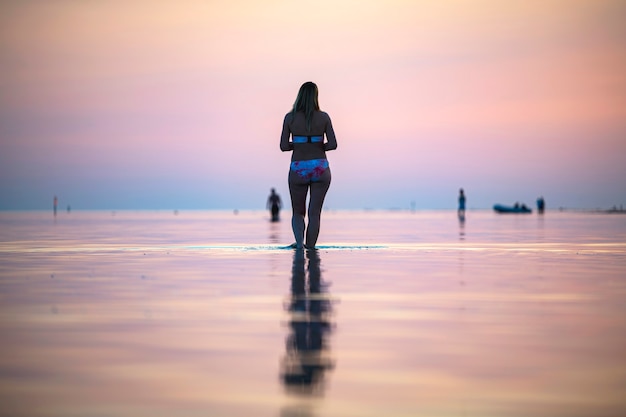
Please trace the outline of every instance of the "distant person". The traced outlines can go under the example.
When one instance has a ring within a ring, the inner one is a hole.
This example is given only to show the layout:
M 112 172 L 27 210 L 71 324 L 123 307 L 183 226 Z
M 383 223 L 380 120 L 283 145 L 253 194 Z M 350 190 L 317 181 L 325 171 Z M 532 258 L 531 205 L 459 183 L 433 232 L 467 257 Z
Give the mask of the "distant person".
M 544 196 L 542 196 L 537 199 L 537 207 L 538 213 L 543 213 L 545 209 L 545 201 L 543 197 Z
M 272 188 L 271 193 L 267 201 L 266 208 L 270 210 L 271 216 L 271 220 L 274 222 L 279 221 L 279 213 L 282 206 L 282 202 L 279 195 L 276 193 L 274 188 Z
M 54 196 L 53 201 L 53 213 L 56 217 L 58 204 L 58 200 L 57 196 Z
M 458 212 L 457 212 L 459 217 L 464 217 L 465 215 L 466 201 L 466 196 L 465 196 L 463 188 L 461 188 L 459 192 L 458 203 Z
M 294 247 L 299 248 L 303 247 L 314 248 L 319 235 L 322 206 L 331 181 L 331 173 L 326 155 L 326 151 L 337 149 L 337 143 L 331 120 L 328 114 L 320 110 L 317 85 L 312 82 L 306 82 L 301 86 L 292 109 L 284 118 L 279 148 L 283 151 L 293 151 L 288 179 L 292 208 L 292 227 L 295 239 Z M 308 224 L 305 232 L 306 198 L 310 189 L 310 196 L 308 210 Z

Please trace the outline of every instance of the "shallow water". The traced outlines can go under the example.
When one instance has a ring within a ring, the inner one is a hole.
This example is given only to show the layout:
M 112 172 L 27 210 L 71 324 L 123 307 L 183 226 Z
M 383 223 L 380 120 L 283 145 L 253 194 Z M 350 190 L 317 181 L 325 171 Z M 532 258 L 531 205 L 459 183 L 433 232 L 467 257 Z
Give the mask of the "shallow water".
M 25 416 L 383 416 L 622 416 L 626 408 L 626 216 L 589 213 L 549 212 L 544 215 L 499 215 L 486 211 L 469 211 L 463 223 L 450 211 L 418 212 L 324 212 L 318 251 L 295 251 L 284 247 L 293 241 L 288 219 L 272 224 L 266 212 L 74 212 L 70 213 L 0 212 L 0 415 Z

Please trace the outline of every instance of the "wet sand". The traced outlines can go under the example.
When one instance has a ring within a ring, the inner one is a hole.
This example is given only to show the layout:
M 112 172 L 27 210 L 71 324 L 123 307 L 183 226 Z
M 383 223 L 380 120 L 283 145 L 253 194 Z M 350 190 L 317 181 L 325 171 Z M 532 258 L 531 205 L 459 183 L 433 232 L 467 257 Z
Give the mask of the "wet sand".
M 626 414 L 626 219 L 619 217 L 547 213 L 545 217 L 499 217 L 487 212 L 469 213 L 463 223 L 451 212 L 413 213 L 325 213 L 317 251 L 298 251 L 282 248 L 291 242 L 289 222 L 269 223 L 264 212 L 246 213 L 99 213 L 52 217 L 40 214 L 0 213 L 0 415 L 25 416 L 507 416 L 620 416 Z

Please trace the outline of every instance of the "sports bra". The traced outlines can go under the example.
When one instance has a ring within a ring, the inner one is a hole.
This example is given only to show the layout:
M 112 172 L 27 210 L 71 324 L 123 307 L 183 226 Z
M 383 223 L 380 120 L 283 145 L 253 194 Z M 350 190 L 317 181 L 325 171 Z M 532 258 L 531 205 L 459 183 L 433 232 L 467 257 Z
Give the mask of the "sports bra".
M 318 143 L 323 142 L 323 135 L 315 135 L 311 136 L 311 135 L 307 136 L 301 135 L 293 135 L 292 140 L 293 143 Z

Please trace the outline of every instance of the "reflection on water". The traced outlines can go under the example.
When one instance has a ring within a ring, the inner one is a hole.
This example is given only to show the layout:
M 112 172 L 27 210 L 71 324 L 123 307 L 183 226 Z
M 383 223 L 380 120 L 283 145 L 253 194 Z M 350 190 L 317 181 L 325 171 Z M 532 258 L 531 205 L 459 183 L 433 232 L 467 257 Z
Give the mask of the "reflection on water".
M 286 341 L 286 352 L 281 365 L 281 380 L 289 393 L 310 394 L 323 394 L 326 371 L 332 369 L 334 365 L 329 347 L 328 338 L 333 328 L 332 315 L 332 306 L 328 296 L 327 284 L 322 281 L 319 254 L 317 250 L 295 250 L 293 257 L 291 288 L 291 293 L 285 307 L 289 314 L 289 331 Z
M 269 243 L 274 244 L 281 243 L 281 225 L 276 221 L 271 221 L 270 224 L 269 239 Z
M 549 212 L 541 216 L 500 216 L 476 209 L 463 224 L 454 212 L 326 213 L 320 252 L 284 250 L 292 236 L 290 222 L 269 223 L 266 212 L 171 213 L 87 212 L 58 213 L 56 226 L 50 213 L 0 213 L 0 415 L 41 417 L 62 416 L 164 417 L 169 416 L 339 417 L 418 416 L 519 417 L 626 416 L 626 279 L 626 216 Z M 341 311 L 332 301 L 341 296 Z
M 465 212 L 460 212 L 458 213 L 459 227 L 459 237 L 461 241 L 465 240 Z

